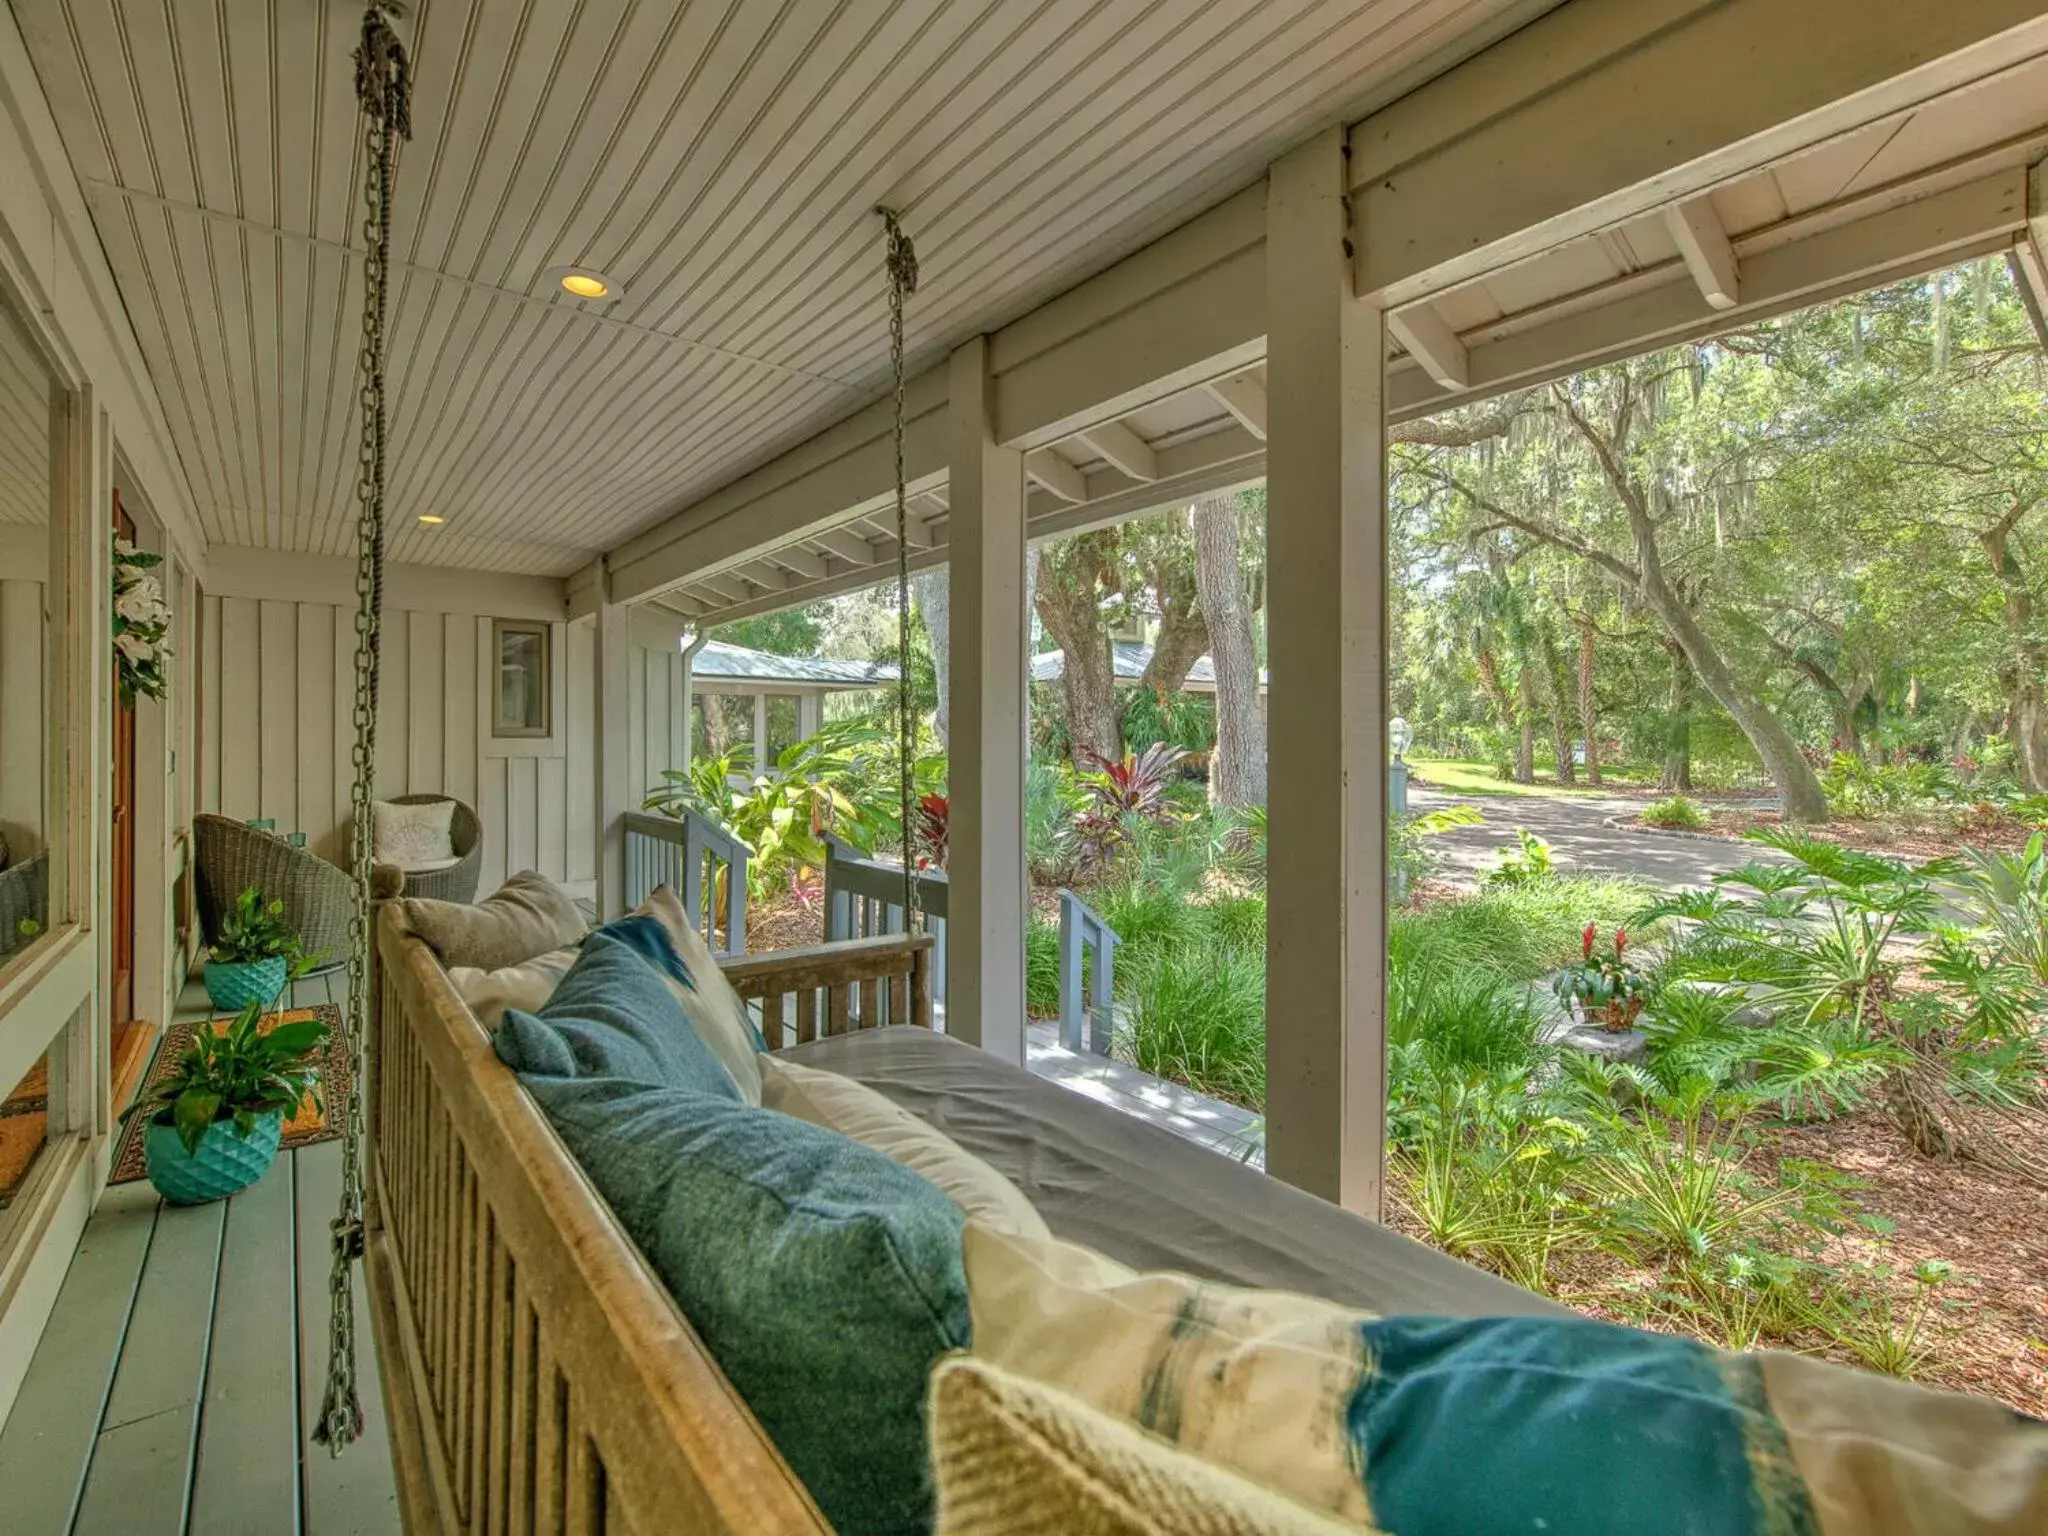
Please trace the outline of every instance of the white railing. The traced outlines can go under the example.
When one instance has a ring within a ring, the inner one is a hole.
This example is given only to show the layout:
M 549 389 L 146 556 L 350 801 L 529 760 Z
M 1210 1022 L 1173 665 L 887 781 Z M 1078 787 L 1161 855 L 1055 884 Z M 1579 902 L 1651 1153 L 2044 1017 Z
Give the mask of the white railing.
M 903 866 L 864 856 L 842 841 L 827 834 L 828 856 L 824 874 L 825 934 L 826 942 L 905 932 Z M 948 882 L 942 872 L 921 872 L 917 878 L 917 897 L 934 941 L 933 984 L 935 998 L 943 1000 L 946 991 L 947 957 Z
M 1059 980 L 1061 1044 L 1068 1050 L 1109 1056 L 1115 1024 L 1113 996 L 1114 954 L 1121 940 L 1114 930 L 1072 890 L 1059 890 Z
M 679 817 L 631 812 L 624 816 L 626 899 L 628 907 L 639 906 L 656 888 L 666 885 L 677 892 L 691 919 L 715 955 L 743 955 L 746 951 L 746 907 L 749 848 L 724 829 L 692 810 Z

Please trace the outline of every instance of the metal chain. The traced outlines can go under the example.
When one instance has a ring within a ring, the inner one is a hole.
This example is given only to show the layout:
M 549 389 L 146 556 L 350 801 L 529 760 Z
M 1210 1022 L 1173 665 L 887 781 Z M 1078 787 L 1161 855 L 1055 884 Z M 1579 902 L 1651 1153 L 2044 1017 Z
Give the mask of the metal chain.
M 364 121 L 365 168 L 364 281 L 359 397 L 361 444 L 359 451 L 352 769 L 350 858 L 353 898 L 348 928 L 347 999 L 340 1034 L 352 1074 L 343 1115 L 341 1206 L 331 1226 L 329 1357 L 325 1391 L 313 1437 L 336 1455 L 361 1435 L 364 1422 L 356 1376 L 354 1266 L 364 1252 L 364 1144 L 367 1018 L 370 1004 L 372 828 L 381 627 L 387 422 L 385 372 L 392 187 L 397 141 L 409 136 L 409 80 L 405 51 L 385 18 L 395 5 L 372 2 L 364 16 L 361 42 L 354 56 L 357 94 Z
M 912 645 L 906 467 L 906 387 L 904 353 L 904 308 L 906 299 L 916 291 L 919 273 L 915 249 L 891 208 L 876 209 L 885 224 L 894 412 L 893 435 L 897 551 L 899 700 L 899 761 L 905 925 L 906 933 L 919 934 L 924 928 L 915 851 L 919 805 L 913 781 L 917 722 L 912 675 Z

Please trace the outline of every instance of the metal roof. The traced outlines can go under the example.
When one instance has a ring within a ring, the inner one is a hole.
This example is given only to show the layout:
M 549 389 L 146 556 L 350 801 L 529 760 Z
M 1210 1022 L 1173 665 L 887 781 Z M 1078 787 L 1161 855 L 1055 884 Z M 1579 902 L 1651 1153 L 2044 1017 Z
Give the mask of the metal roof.
M 1141 680 L 1154 652 L 1152 645 L 1136 642 L 1118 641 L 1112 643 L 1115 681 L 1134 684 Z M 1205 654 L 1195 659 L 1182 686 L 1182 691 L 1213 692 L 1215 688 L 1214 664 L 1210 656 Z M 1063 652 L 1057 649 L 1035 655 L 1030 662 L 1033 681 L 1052 682 L 1063 677 Z M 1263 668 L 1260 675 L 1260 688 L 1265 688 L 1269 679 Z
M 789 657 L 709 639 L 694 658 L 693 671 L 697 678 L 799 684 L 838 689 L 880 688 L 895 681 L 899 673 L 894 665 L 844 659 Z

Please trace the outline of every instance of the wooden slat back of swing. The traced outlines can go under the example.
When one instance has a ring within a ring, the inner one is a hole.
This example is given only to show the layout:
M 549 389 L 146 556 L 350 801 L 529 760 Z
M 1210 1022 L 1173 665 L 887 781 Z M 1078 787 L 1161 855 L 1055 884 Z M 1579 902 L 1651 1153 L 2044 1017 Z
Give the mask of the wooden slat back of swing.
M 437 961 L 391 904 L 379 920 L 378 1006 L 372 1034 L 372 1168 L 368 1273 L 407 1531 L 592 1536 L 621 1532 L 764 1536 L 829 1533 L 830 1527 L 638 1251 L 456 995 Z

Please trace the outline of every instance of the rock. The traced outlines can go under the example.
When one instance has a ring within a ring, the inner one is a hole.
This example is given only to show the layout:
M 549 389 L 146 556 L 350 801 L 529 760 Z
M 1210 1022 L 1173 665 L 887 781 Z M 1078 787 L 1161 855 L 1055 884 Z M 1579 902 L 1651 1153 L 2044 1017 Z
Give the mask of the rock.
M 1597 1025 L 1568 1023 L 1560 1027 L 1547 1027 L 1539 1036 L 1543 1043 L 1581 1052 L 1613 1062 L 1639 1065 L 1647 1060 L 1647 1037 L 1640 1029 L 1614 1033 Z

